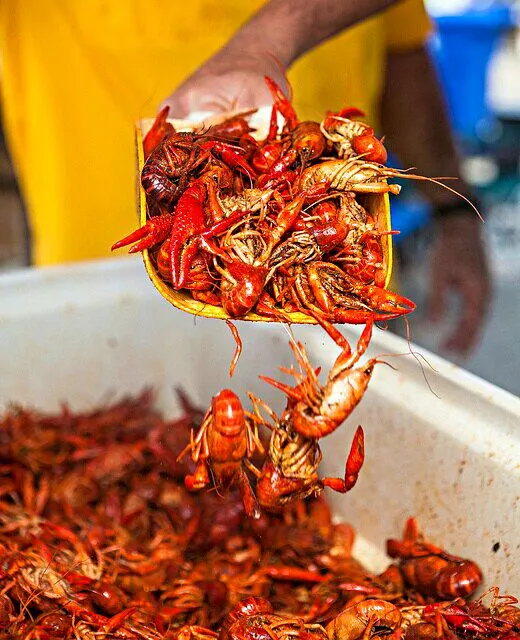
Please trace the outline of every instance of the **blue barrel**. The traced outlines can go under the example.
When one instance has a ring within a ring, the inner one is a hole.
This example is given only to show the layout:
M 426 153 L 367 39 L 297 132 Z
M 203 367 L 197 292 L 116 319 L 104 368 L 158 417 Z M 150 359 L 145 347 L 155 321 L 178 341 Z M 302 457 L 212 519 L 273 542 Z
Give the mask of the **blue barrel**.
M 490 116 L 486 103 L 486 79 L 488 64 L 500 36 L 513 25 L 511 10 L 506 6 L 496 6 L 483 10 L 472 10 L 456 15 L 436 16 L 434 19 L 438 28 L 438 33 L 431 43 L 431 51 L 438 67 L 441 82 L 444 87 L 454 130 L 464 140 L 474 140 L 477 136 L 477 126 Z

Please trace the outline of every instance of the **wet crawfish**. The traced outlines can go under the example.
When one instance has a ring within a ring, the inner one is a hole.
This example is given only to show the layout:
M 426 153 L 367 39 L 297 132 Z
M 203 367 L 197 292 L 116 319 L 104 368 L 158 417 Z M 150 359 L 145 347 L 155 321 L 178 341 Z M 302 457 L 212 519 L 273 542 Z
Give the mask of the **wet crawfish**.
M 366 350 L 372 331 L 372 322 L 368 323 L 360 337 L 356 351 L 352 354 L 350 346 L 344 337 L 329 323 L 321 321 L 322 325 L 342 349 L 329 375 L 325 387 L 320 386 L 317 374 L 310 363 L 302 344 L 291 340 L 290 345 L 304 374 L 297 373 L 293 368 L 290 372 L 296 378 L 296 387 L 290 387 L 273 379 L 262 376 L 260 378 L 284 392 L 289 399 L 280 420 L 266 404 L 253 396 L 255 407 L 260 406 L 267 412 L 272 422 L 263 422 L 272 430 L 268 459 L 264 465 L 257 486 L 257 494 L 261 505 L 268 510 L 277 510 L 284 504 L 320 492 L 325 486 L 340 492 L 348 492 L 354 487 L 364 460 L 364 435 L 360 425 L 356 431 L 346 463 L 344 478 L 326 478 L 318 479 L 317 468 L 321 460 L 321 452 L 317 441 L 337 429 L 353 410 L 365 392 L 377 359 L 373 359 L 359 369 L 352 368 Z
M 401 622 L 401 615 L 398 608 L 391 603 L 384 600 L 365 599 L 361 597 L 353 600 L 327 625 L 326 629 L 329 640 L 356 640 L 361 637 L 366 638 L 383 633 L 393 631 L 399 627 Z
M 359 368 L 354 367 L 368 347 L 372 333 L 373 321 L 368 321 L 353 352 L 346 338 L 331 324 L 319 316 L 314 316 L 341 350 L 323 387 L 319 382 L 318 377 L 310 362 L 302 344 L 291 340 L 290 344 L 296 359 L 303 371 L 303 375 L 291 369 L 291 374 L 296 378 L 297 385 L 292 387 L 268 377 L 260 376 L 261 379 L 285 393 L 289 401 L 287 409 L 288 420 L 296 432 L 306 438 L 319 439 L 335 431 L 351 413 L 364 395 L 376 364 L 380 361 L 376 358 L 372 358 Z
M 258 435 L 256 425 L 251 424 L 251 419 L 245 412 L 239 399 L 232 391 L 225 389 L 214 397 L 201 426 L 189 445 L 179 454 L 179 460 L 191 450 L 193 461 L 197 463 L 194 475 L 186 475 L 185 484 L 191 490 L 198 490 L 208 485 L 210 481 L 209 469 L 215 478 L 216 488 L 226 490 L 236 483 L 239 487 L 247 514 L 257 519 L 260 515 L 257 503 L 245 471 L 244 466 L 253 467 L 249 460 L 256 449 L 263 451 L 263 447 Z
M 271 427 L 273 431 L 270 442 L 268 458 L 261 470 L 256 489 L 259 502 L 262 508 L 269 512 L 279 513 L 286 505 L 310 496 L 317 496 L 326 486 L 344 494 L 354 487 L 364 460 L 364 436 L 361 426 L 356 431 L 346 463 L 344 478 L 319 477 L 317 469 L 322 457 L 321 451 L 316 440 L 302 436 L 290 428 L 290 420 L 285 412 L 279 422 Z
M 176 132 L 172 125 L 162 127 L 161 122 L 157 126 L 158 134 L 154 139 L 160 138 L 160 142 L 155 145 L 146 160 L 141 173 L 141 184 L 146 194 L 148 206 L 151 214 L 161 210 L 169 211 L 188 185 L 190 178 L 194 177 L 194 172 L 215 158 L 244 174 L 250 179 L 255 178 L 255 172 L 246 161 L 240 148 L 219 138 L 233 139 L 235 133 L 240 137 L 244 131 L 244 124 L 248 128 L 247 123 L 238 117 L 236 133 L 234 132 L 231 121 L 216 125 L 208 131 Z M 151 129 L 154 131 L 158 120 L 162 118 L 162 111 Z
M 372 128 L 361 122 L 351 119 L 356 116 L 362 116 L 363 112 L 356 110 L 347 109 L 337 114 L 329 114 L 319 126 L 324 138 L 332 142 L 340 158 L 356 156 L 361 156 L 370 162 L 385 164 L 387 160 L 387 153 L 382 141 L 376 138 Z
M 271 275 L 268 263 L 272 253 L 284 234 L 289 230 L 301 211 L 308 194 L 305 192 L 287 203 L 283 203 L 277 213 L 269 217 L 261 214 L 255 218 L 262 222 L 252 227 L 251 223 L 252 217 L 248 216 L 244 221 L 231 228 L 221 242 L 220 247 L 207 246 L 224 264 L 216 268 L 222 276 L 221 285 L 221 299 L 224 310 L 232 317 L 244 316 L 257 304 Z
M 218 640 L 274 640 L 289 640 L 293 638 L 304 640 L 328 640 L 325 631 L 319 624 L 305 624 L 303 620 L 275 614 L 270 602 L 262 598 L 255 598 L 251 597 L 241 601 L 234 607 L 224 619 Z
M 468 596 L 474 592 L 482 581 L 482 572 L 475 562 L 452 555 L 429 542 L 425 541 L 414 518 L 410 518 L 407 522 L 402 541 L 391 539 L 387 541 L 387 552 L 390 557 L 400 559 L 400 567 L 406 582 L 420 593 L 426 596 L 434 596 L 440 598 L 452 598 Z
M 289 275 L 282 278 L 279 285 L 284 291 L 289 291 L 296 308 L 315 317 L 319 317 L 334 323 L 362 324 L 370 321 L 387 320 L 411 313 L 417 306 L 410 299 L 375 285 L 365 284 L 357 278 L 350 275 L 335 263 L 315 260 L 307 264 L 297 265 Z

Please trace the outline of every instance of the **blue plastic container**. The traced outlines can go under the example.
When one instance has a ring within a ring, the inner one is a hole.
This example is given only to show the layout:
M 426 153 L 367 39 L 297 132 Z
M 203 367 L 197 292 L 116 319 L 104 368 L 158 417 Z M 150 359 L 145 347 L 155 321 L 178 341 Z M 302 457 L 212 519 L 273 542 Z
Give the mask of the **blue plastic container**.
M 489 61 L 500 36 L 514 24 L 510 8 L 506 6 L 496 6 L 483 10 L 471 10 L 458 15 L 436 16 L 434 19 L 438 27 L 438 33 L 431 42 L 431 51 L 438 67 L 441 81 L 444 87 L 454 129 L 461 139 L 470 141 L 477 138 L 477 128 L 479 124 L 489 118 L 490 114 L 486 104 L 486 76 Z
M 400 234 L 394 236 L 392 241 L 395 246 L 399 246 L 404 240 L 408 236 L 422 228 L 431 220 L 431 208 L 427 202 L 419 197 L 410 197 L 401 200 L 397 197 L 392 196 L 390 200 L 391 204 L 391 219 L 392 229 L 400 231 Z

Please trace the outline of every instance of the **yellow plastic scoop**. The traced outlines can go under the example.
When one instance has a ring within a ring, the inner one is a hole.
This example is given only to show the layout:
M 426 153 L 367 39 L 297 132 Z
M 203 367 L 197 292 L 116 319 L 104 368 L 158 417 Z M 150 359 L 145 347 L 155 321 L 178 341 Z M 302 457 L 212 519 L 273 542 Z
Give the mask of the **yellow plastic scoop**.
M 225 320 L 231 317 L 220 307 L 194 300 L 188 291 L 176 291 L 162 279 L 152 263 L 148 250 L 143 250 L 143 258 L 146 270 L 154 286 L 167 301 L 177 308 L 194 315 Z M 377 229 L 383 231 L 390 231 L 391 227 L 389 197 L 387 193 L 366 195 L 363 203 L 368 213 L 372 215 Z M 153 119 L 145 119 L 137 123 L 136 130 L 136 136 L 138 167 L 138 203 L 141 226 L 147 222 L 147 214 L 145 193 L 141 185 L 140 177 L 144 162 L 143 139 L 153 123 Z M 392 235 L 386 234 L 381 237 L 383 252 L 383 267 L 386 273 L 385 288 L 389 285 L 392 268 Z M 315 319 L 301 312 L 285 313 L 292 323 L 299 324 L 316 324 Z M 169 120 L 177 130 L 189 131 L 201 126 L 201 122 Z M 271 322 L 276 320 L 251 312 L 239 319 L 257 322 Z M 217 117 L 204 119 L 204 125 L 208 126 L 233 114 L 225 114 Z M 261 137 L 265 133 L 259 130 L 255 133 Z

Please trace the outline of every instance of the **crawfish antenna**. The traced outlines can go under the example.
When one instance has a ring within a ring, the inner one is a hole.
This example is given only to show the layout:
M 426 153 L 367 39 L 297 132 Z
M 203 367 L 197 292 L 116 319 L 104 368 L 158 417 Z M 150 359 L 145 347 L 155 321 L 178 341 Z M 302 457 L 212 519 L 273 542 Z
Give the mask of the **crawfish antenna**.
M 408 352 L 400 353 L 393 353 L 381 354 L 376 361 L 387 364 L 389 366 L 394 369 L 390 364 L 382 360 L 378 359 L 382 357 L 399 357 L 408 355 L 412 355 L 419 365 L 420 366 L 422 375 L 429 389 L 434 396 L 440 399 L 440 397 L 433 389 L 427 377 L 422 361 L 427 364 L 430 369 L 435 372 L 436 370 L 424 355 L 412 349 L 410 326 L 408 319 L 404 318 L 406 329 L 406 336 L 408 347 Z

